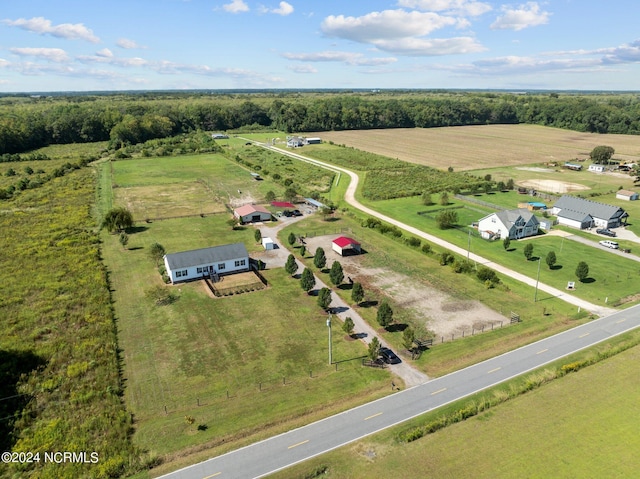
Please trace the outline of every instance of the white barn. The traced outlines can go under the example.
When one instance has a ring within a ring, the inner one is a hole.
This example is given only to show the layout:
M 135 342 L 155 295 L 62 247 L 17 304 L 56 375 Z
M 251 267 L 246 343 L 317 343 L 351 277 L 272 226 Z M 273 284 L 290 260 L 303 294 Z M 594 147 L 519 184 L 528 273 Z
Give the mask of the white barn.
M 539 221 L 531 211 L 525 208 L 500 211 L 486 216 L 480 219 L 478 223 L 478 229 L 481 235 L 485 239 L 504 239 L 508 237 L 510 239 L 518 239 L 536 235 L 539 231 Z
M 210 276 L 227 274 L 249 270 L 249 257 L 245 245 L 241 243 L 230 244 L 212 247 L 169 254 L 164 255 L 164 262 L 167 273 L 172 283 L 188 281 Z

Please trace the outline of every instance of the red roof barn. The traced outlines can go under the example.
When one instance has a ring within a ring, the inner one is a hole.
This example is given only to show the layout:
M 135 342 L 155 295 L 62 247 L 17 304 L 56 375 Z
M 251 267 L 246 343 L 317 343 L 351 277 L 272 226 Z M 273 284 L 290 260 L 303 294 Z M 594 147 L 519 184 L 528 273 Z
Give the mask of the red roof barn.
M 332 249 L 336 252 L 342 256 L 353 254 L 361 254 L 361 247 L 360 243 L 353 239 L 345 236 L 341 236 L 332 241 Z
M 278 208 L 284 208 L 295 209 L 295 205 L 289 202 L 286 202 L 274 201 L 270 203 L 272 204 L 271 205 Z

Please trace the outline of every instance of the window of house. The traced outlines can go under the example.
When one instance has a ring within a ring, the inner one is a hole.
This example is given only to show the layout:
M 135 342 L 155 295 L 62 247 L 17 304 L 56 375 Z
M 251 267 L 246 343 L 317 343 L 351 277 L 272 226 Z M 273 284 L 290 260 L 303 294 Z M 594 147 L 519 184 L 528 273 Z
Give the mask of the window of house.
M 220 272 L 220 270 L 224 270 L 225 268 L 225 263 L 221 263 L 219 264 L 218 264 L 217 268 Z
M 198 274 L 202 273 L 203 269 L 202 267 L 198 267 L 197 270 L 197 272 Z
M 245 266 L 246 264 L 246 260 L 242 259 L 244 260 L 237 260 L 235 261 L 235 265 L 236 267 L 241 266 Z

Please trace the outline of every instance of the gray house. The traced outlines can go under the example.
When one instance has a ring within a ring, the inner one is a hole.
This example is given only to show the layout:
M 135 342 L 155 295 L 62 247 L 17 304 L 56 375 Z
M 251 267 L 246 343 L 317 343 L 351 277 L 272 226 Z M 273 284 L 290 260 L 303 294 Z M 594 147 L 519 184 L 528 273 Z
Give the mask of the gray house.
M 172 283 L 187 281 L 210 276 L 222 275 L 249 270 L 249 257 L 245 245 L 241 243 L 230 244 L 164 255 L 164 262 L 167 273 Z
M 628 215 L 623 208 L 568 195 L 564 195 L 555 203 L 552 209 L 552 214 L 557 216 L 558 222 L 560 224 L 581 229 L 592 227 L 603 228 L 614 228 L 626 223 Z
M 539 228 L 539 222 L 532 212 L 524 208 L 519 209 L 505 210 L 490 214 L 480 219 L 478 223 L 478 229 L 482 237 L 486 239 L 504 239 L 508 237 L 510 239 L 518 239 L 531 236 L 538 234 Z

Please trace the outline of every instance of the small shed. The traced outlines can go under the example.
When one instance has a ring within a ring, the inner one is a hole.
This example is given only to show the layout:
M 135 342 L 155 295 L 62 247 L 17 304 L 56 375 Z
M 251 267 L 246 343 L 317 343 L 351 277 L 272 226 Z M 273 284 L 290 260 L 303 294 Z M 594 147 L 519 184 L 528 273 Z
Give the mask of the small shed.
M 332 241 L 332 250 L 343 256 L 354 254 L 361 254 L 361 244 L 355 240 L 351 238 L 345 236 L 341 236 Z
M 306 141 L 307 144 L 321 144 L 322 141 L 321 138 L 317 137 L 310 137 L 312 138 L 307 138 Z
M 275 244 L 273 240 L 269 237 L 263 237 L 262 240 L 262 246 L 263 246 L 265 250 L 271 250 L 275 249 Z
M 325 205 L 322 203 L 312 198 L 305 198 L 305 202 L 310 206 L 319 209 L 324 207 Z
M 638 200 L 639 197 L 638 193 L 628 190 L 618 190 L 616 194 L 616 198 L 619 199 L 627 201 L 633 201 Z
M 605 171 L 605 166 L 601 164 L 592 164 L 588 166 L 588 171 L 592 172 L 601 173 Z

